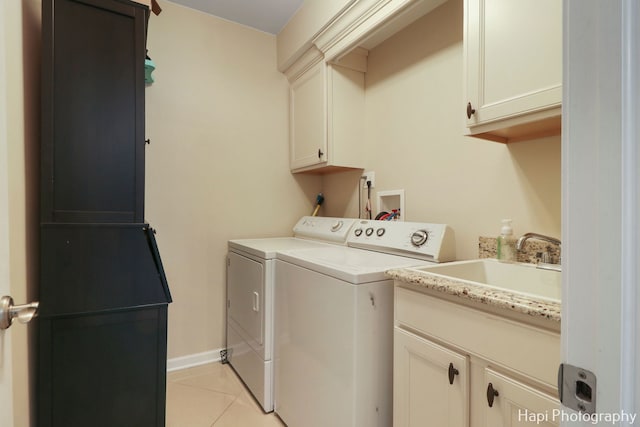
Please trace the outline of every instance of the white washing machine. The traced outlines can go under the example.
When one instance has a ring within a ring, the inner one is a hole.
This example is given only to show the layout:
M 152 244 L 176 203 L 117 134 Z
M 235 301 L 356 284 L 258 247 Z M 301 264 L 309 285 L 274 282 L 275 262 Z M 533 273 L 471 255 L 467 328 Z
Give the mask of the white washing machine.
M 393 282 L 383 275 L 387 269 L 419 265 L 425 263 L 451 261 L 456 257 L 453 232 L 447 225 L 417 223 L 358 220 L 349 233 L 346 246 L 307 248 L 284 250 L 277 253 L 275 288 L 275 413 L 290 427 L 376 427 L 392 427 L 393 317 Z
M 295 249 L 346 244 L 347 233 L 356 220 L 350 219 L 315 217 L 302 217 L 294 227 L 294 237 L 230 240 L 228 244 L 227 273 L 227 360 L 242 379 L 266 413 L 273 410 L 273 315 L 274 273 L 275 259 L 277 251 L 288 249 Z

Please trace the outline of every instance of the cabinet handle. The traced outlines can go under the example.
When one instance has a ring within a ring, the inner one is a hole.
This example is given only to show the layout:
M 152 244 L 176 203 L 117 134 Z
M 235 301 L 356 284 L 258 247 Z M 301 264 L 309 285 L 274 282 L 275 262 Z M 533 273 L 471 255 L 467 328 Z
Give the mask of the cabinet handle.
M 472 106 L 470 102 L 468 102 L 466 111 L 467 117 L 469 120 L 473 114 L 475 114 L 476 111 Z
M 451 363 L 449 364 L 448 373 L 449 383 L 452 385 L 454 381 L 455 377 L 455 376 L 459 375 L 459 370 L 455 368 L 454 369 L 453 363 Z
M 499 396 L 499 392 L 493 388 L 493 387 L 492 383 L 489 383 L 487 389 L 487 395 L 488 407 L 492 407 L 494 402 L 494 398 Z
M 321 149 L 318 149 L 318 158 L 320 159 L 324 154 Z

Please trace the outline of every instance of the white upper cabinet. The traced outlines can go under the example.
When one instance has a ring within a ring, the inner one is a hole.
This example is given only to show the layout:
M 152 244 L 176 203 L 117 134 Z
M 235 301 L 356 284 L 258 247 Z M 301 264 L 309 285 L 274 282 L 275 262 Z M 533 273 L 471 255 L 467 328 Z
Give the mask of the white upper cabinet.
M 290 81 L 290 169 L 294 172 L 326 172 L 364 167 L 363 163 L 364 145 L 364 70 L 325 63 L 320 55 L 318 58 L 288 77 Z M 366 56 L 362 56 L 362 50 L 351 54 L 362 58 L 353 63 L 366 64 Z
M 352 169 L 361 169 L 365 166 L 364 123 L 364 94 L 367 51 L 447 0 L 333 0 L 326 3 L 315 1 L 306 2 L 278 36 L 278 67 L 288 78 L 290 85 L 290 167 L 293 172 L 305 172 L 324 173 Z M 333 16 L 325 25 L 318 21 L 318 16 Z M 320 28 L 316 33 L 311 28 Z
M 466 96 L 460 113 L 466 115 L 467 134 L 502 142 L 507 142 L 560 133 L 560 121 L 562 94 L 562 0 L 465 0 L 464 52 L 465 58 Z
M 315 64 L 299 77 L 290 83 L 290 168 L 294 170 L 320 164 L 326 161 L 327 147 L 327 68 L 321 60 Z

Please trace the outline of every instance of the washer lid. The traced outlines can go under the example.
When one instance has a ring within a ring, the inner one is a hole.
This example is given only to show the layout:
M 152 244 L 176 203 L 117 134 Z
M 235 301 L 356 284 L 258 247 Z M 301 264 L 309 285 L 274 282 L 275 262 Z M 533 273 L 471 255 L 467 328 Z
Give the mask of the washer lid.
M 324 246 L 326 247 L 308 248 L 278 252 L 277 259 L 323 274 L 354 284 L 359 284 L 377 281 L 388 280 L 384 273 L 388 269 L 427 265 L 431 264 L 417 259 L 340 246 Z

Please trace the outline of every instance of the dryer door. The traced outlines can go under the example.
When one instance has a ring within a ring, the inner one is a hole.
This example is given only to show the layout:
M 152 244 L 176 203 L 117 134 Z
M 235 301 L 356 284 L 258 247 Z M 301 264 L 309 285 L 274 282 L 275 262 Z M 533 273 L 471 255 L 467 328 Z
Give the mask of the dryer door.
M 241 333 L 246 336 L 245 338 L 250 340 L 249 344 L 254 348 L 264 346 L 264 264 L 238 254 L 231 252 L 228 255 L 227 278 L 228 316 L 234 320 L 242 329 Z

